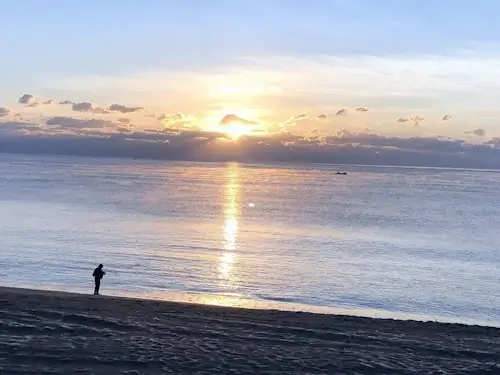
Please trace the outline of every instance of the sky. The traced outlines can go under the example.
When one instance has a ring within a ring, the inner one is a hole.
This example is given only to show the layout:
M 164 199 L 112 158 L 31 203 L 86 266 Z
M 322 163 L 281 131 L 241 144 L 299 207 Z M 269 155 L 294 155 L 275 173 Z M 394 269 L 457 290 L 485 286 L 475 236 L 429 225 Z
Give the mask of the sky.
M 458 157 L 478 147 L 488 153 L 500 145 L 499 108 L 497 102 L 500 92 L 500 25 L 496 20 L 500 3 L 494 0 L 418 0 L 255 0 L 251 1 L 211 0 L 158 1 L 154 0 L 89 0 L 82 2 L 27 0 L 22 2 L 7 0 L 2 3 L 2 55 L 0 63 L 0 136 L 5 144 L 14 137 L 20 141 L 61 142 L 76 138 L 80 141 L 104 138 L 132 142 L 162 143 L 165 149 L 181 141 L 195 143 L 205 138 L 212 151 L 228 158 L 252 147 L 268 147 L 273 156 L 290 150 L 304 156 L 304 147 L 324 155 L 313 160 L 332 161 L 325 150 L 338 145 L 370 148 L 379 153 L 391 149 L 411 151 L 412 159 L 424 139 L 437 145 L 433 152 L 450 154 L 447 143 L 461 145 L 453 154 Z M 222 146 L 211 145 L 221 138 L 226 139 Z M 400 148 L 414 140 L 411 149 Z M 203 158 L 203 152 L 196 150 L 197 158 Z

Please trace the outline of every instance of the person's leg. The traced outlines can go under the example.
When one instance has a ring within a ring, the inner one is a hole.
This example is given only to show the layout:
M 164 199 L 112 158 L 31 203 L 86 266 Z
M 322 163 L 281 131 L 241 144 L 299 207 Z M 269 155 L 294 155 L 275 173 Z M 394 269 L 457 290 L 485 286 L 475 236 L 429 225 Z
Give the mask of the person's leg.
M 95 295 L 99 294 L 100 285 L 100 281 L 99 279 L 95 279 L 95 288 L 94 293 Z

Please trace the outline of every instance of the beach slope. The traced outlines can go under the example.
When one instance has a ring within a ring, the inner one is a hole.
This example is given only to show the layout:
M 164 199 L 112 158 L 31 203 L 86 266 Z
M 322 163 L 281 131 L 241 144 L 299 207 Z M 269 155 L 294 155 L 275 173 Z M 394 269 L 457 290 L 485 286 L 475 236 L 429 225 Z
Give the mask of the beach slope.
M 238 309 L 165 302 L 4 288 L 0 288 L 0 374 L 103 374 L 350 374 L 500 374 L 500 330 L 486 327 L 404 321 L 399 321 L 302 313 Z

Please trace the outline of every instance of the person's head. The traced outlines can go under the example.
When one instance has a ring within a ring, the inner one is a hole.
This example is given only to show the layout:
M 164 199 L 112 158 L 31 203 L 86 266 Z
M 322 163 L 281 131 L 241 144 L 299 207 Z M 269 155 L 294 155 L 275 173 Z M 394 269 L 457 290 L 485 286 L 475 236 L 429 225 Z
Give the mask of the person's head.
M 98 268 L 101 269 L 103 268 L 103 264 L 99 264 Z

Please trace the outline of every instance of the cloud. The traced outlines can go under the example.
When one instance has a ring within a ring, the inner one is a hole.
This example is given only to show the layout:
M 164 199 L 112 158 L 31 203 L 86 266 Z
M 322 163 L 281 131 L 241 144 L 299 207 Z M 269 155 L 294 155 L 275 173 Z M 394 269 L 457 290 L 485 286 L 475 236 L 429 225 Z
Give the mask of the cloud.
M 343 108 L 341 109 L 336 112 L 336 116 L 339 116 L 346 115 L 347 111 L 347 109 Z
M 228 136 L 222 133 L 174 128 L 140 130 L 117 122 L 100 120 L 86 120 L 61 116 L 48 119 L 44 128 L 38 128 L 36 124 L 24 123 L 4 123 L 0 139 L 0 149 L 5 152 L 13 152 L 144 158 L 173 160 L 271 162 L 302 162 L 364 164 L 407 165 L 474 168 L 500 168 L 500 138 L 494 138 L 483 144 L 471 144 L 461 140 L 453 140 L 434 137 L 391 137 L 365 132 L 356 133 L 346 130 L 339 130 L 335 135 L 324 137 L 315 133 L 307 135 L 284 132 L 240 137 L 237 142 L 217 141 Z
M 58 103 L 61 105 L 72 105 L 73 103 L 74 102 L 67 100 L 65 100 Z
M 447 121 L 452 119 L 452 116 L 447 114 L 445 115 L 441 118 L 441 121 Z
M 112 104 L 109 108 L 110 111 L 115 111 L 123 113 L 130 113 L 139 111 L 145 109 L 142 107 L 129 107 L 118 104 Z
M 94 107 L 92 103 L 88 102 L 83 102 L 79 103 L 72 103 L 72 110 L 78 112 L 91 112 L 95 114 L 110 114 L 111 112 L 99 107 Z
M 73 111 L 82 112 L 92 112 L 93 110 L 94 109 L 92 104 L 88 102 L 82 102 L 80 103 L 73 103 L 72 105 L 72 109 Z
M 30 94 L 24 94 L 18 99 L 18 103 L 25 104 L 29 104 L 34 100 L 34 96 Z
M 298 114 L 291 117 L 284 122 L 285 125 L 291 125 L 295 124 L 299 121 L 304 120 L 308 118 L 306 114 L 302 113 L 300 114 Z
M 55 101 L 51 99 L 50 100 L 42 101 L 41 105 L 42 104 L 43 105 L 49 105 L 54 104 Z
M 480 128 L 469 131 L 467 131 L 463 133 L 473 135 L 480 137 L 484 137 L 486 135 L 486 131 L 484 129 Z
M 118 125 L 113 122 L 105 120 L 95 119 L 79 119 L 71 117 L 63 116 L 57 116 L 51 118 L 47 120 L 45 124 L 49 126 L 54 126 L 61 129 L 98 129 L 108 127 L 114 127 Z
M 170 124 L 182 121 L 188 118 L 186 117 L 189 117 L 182 113 L 176 113 L 174 114 L 163 114 L 157 117 L 158 120 L 161 121 L 166 124 Z
M 328 119 L 328 116 L 325 114 L 321 114 L 317 116 L 317 119 L 320 120 L 324 120 Z
M 118 118 L 118 121 L 123 124 L 128 124 L 130 123 L 130 119 L 126 118 Z
M 499 150 L 500 152 L 500 137 L 494 137 L 488 141 L 487 141 L 483 144 L 490 146 L 494 147 L 494 148 Z
M 30 131 L 39 130 L 40 128 L 38 124 L 20 121 L 0 121 L 0 133 L 1 131 L 3 136 L 6 133 L 20 133 L 22 134 L 26 132 L 24 131 Z
M 365 132 L 355 133 L 345 129 L 338 131 L 336 135 L 324 137 L 327 144 L 346 144 L 376 147 L 390 147 L 401 150 L 427 152 L 437 153 L 456 152 L 462 151 L 466 142 L 462 140 L 442 140 L 435 137 L 411 137 L 407 138 L 399 137 L 391 137 Z
M 425 118 L 421 116 L 413 116 L 415 117 L 405 118 L 398 118 L 397 121 L 398 123 L 413 122 L 414 125 L 417 126 L 422 122 L 426 119 Z
M 5 107 L 0 107 L 0 117 L 4 117 L 8 115 L 9 115 L 10 111 L 11 113 L 10 109 L 9 109 Z
M 421 116 L 416 116 L 409 119 L 415 124 L 413 125 L 417 126 L 422 122 L 426 119 L 425 118 Z
M 484 129 L 478 129 L 480 128 L 473 130 L 473 134 L 477 136 L 485 136 L 486 134 L 486 133 Z
M 122 133 L 128 133 L 134 130 L 133 126 L 119 126 L 115 129 L 119 132 Z
M 91 111 L 95 114 L 109 114 L 112 113 L 102 108 L 98 107 L 96 108 L 95 108 Z
M 233 123 L 238 123 L 246 125 L 257 125 L 258 123 L 250 120 L 244 119 L 234 114 L 229 114 L 224 116 L 221 120 L 219 124 L 222 125 L 227 125 Z
M 26 107 L 36 107 L 40 104 L 37 102 L 32 102 L 28 104 L 27 103 Z
M 357 112 L 365 112 L 369 111 L 369 108 L 365 107 L 359 107 L 354 110 Z

